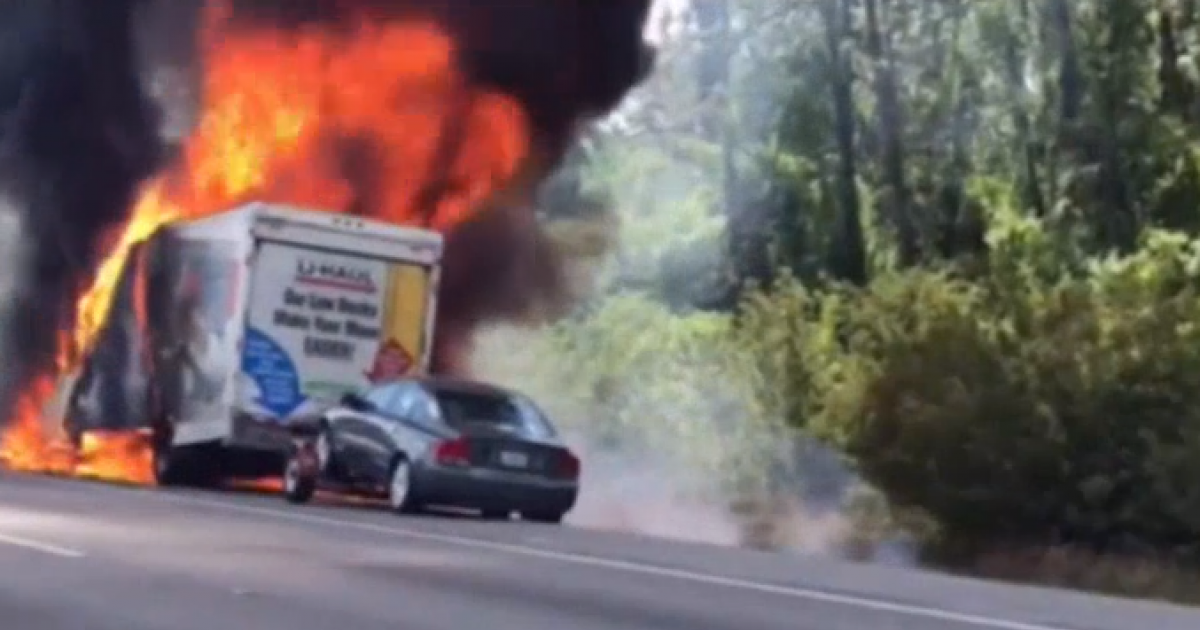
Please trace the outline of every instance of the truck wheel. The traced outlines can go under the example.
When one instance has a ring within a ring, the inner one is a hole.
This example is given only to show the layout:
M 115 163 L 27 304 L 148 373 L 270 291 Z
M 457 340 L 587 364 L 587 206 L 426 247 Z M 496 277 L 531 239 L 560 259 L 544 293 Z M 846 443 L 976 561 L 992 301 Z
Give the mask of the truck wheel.
M 64 429 L 73 452 L 77 453 L 82 450 L 83 436 L 83 431 L 72 425 L 65 425 Z
M 169 445 L 155 445 L 152 450 L 152 463 L 154 479 L 157 485 L 167 487 L 183 485 L 186 476 L 183 469 L 179 450 Z
M 298 504 L 308 503 L 315 494 L 317 482 L 314 476 L 304 474 L 299 461 L 294 457 L 289 457 L 283 474 L 283 485 L 284 497 L 289 503 Z
M 205 489 L 218 488 L 223 480 L 219 462 L 213 460 L 219 453 L 205 450 L 198 450 L 194 447 L 177 447 L 166 445 L 156 445 L 152 452 L 153 475 L 157 485 L 163 487 L 189 487 Z

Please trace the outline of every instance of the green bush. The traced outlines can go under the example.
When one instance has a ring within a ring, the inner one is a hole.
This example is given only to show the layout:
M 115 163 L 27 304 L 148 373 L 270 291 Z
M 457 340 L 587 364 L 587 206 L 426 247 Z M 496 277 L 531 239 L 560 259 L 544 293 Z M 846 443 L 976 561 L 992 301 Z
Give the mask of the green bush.
M 782 431 L 803 432 L 834 446 L 869 485 L 881 491 L 903 521 L 931 522 L 930 550 L 968 550 L 980 543 L 1012 545 L 1070 544 L 1097 550 L 1150 548 L 1190 554 L 1200 528 L 1200 243 L 1168 233 L 1150 233 L 1132 257 L 1070 261 L 1068 274 L 1045 273 L 1059 264 L 1055 243 L 1038 224 L 1025 221 L 992 233 L 990 258 L 976 275 L 927 270 L 881 275 L 865 288 L 807 287 L 790 277 L 746 298 L 737 316 L 671 312 L 652 297 L 618 293 L 598 300 L 586 313 L 484 354 L 504 359 L 506 367 L 488 372 L 520 375 L 516 383 L 549 405 L 560 422 L 602 444 L 652 450 L 670 465 L 701 473 L 727 490 L 760 491 L 778 464 Z
M 884 277 L 851 298 L 838 295 L 843 356 L 823 362 L 839 375 L 812 391 L 794 393 L 811 414 L 802 422 L 843 450 L 870 483 L 883 490 L 892 504 L 931 516 L 940 529 L 939 543 L 1003 542 L 1080 545 L 1098 549 L 1190 548 L 1200 536 L 1200 494 L 1193 481 L 1200 477 L 1200 302 L 1196 299 L 1197 243 L 1162 233 L 1150 235 L 1141 251 L 1130 258 L 1095 261 L 1085 273 L 1050 284 L 1023 274 L 997 275 L 974 282 L 926 271 Z M 785 311 L 791 297 L 774 297 Z
M 479 348 L 479 372 L 521 388 L 539 401 L 564 429 L 587 440 L 593 447 L 618 449 L 627 454 L 650 453 L 658 465 L 679 470 L 681 477 L 700 477 L 712 482 L 714 492 L 761 484 L 763 454 L 772 448 L 783 427 L 757 400 L 750 355 L 731 346 L 732 318 L 725 315 L 697 313 L 686 315 L 673 314 L 657 301 L 640 295 L 623 294 L 608 297 L 587 314 L 522 336 L 508 330 L 484 337 Z

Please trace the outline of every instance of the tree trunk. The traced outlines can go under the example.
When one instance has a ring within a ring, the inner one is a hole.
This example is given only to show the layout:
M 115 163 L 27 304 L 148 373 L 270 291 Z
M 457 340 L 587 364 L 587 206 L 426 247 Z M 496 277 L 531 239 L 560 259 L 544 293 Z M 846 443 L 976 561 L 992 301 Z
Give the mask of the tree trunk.
M 830 264 L 835 274 L 842 279 L 861 285 L 867 282 L 866 257 L 859 195 L 857 185 L 857 167 L 855 149 L 856 124 L 853 97 L 853 72 L 844 47 L 849 33 L 852 0 L 823 0 L 820 7 L 825 29 L 830 68 L 829 83 L 833 103 L 838 154 L 837 188 L 838 208 L 834 237 L 830 254 Z
M 902 268 L 920 263 L 922 247 L 918 230 L 912 214 L 911 192 L 908 187 L 905 160 L 905 149 L 902 136 L 903 124 L 903 115 L 897 87 L 895 66 L 890 47 L 886 45 L 876 0 L 865 0 L 867 52 L 873 62 L 874 90 L 877 101 L 879 130 L 882 144 L 884 181 L 889 192 L 889 211 L 891 223 L 896 231 L 899 259 Z

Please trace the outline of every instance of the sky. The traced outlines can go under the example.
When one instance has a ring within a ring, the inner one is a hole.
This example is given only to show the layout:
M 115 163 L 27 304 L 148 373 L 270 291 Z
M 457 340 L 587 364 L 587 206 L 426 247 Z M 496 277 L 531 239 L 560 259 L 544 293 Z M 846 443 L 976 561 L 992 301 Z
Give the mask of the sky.
M 686 8 L 691 0 L 654 0 L 651 16 L 646 28 L 646 38 L 654 43 L 661 43 L 665 35 L 663 31 L 662 18 L 664 14 L 672 14 L 677 13 Z

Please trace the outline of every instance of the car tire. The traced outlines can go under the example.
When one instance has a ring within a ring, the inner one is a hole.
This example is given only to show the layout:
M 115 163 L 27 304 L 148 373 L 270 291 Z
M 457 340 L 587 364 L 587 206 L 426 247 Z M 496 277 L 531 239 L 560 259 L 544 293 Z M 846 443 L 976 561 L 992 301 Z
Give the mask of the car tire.
M 315 476 L 305 475 L 301 472 L 301 463 L 294 457 L 289 457 L 285 466 L 283 478 L 283 493 L 286 500 L 293 504 L 303 504 L 309 502 L 315 494 L 317 483 Z
M 560 524 L 563 520 L 565 516 L 566 512 L 548 511 L 541 511 L 537 512 L 522 513 L 522 519 L 531 522 L 549 524 Z
M 389 507 L 394 512 L 400 514 L 412 514 L 420 511 L 421 507 L 417 500 L 413 479 L 411 462 L 405 456 L 398 456 L 390 468 L 388 477 L 386 494 Z

